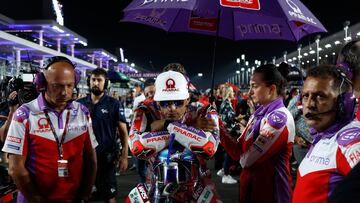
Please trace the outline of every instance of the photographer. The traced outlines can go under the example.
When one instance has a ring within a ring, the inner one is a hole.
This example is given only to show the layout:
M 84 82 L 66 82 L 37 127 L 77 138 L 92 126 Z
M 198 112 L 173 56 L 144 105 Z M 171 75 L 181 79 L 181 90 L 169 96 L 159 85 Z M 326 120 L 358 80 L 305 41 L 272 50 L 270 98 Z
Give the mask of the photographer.
M 24 83 L 22 79 L 14 77 L 9 80 L 4 80 L 1 85 L 1 90 L 3 94 L 0 110 L 0 147 L 2 148 L 6 138 L 12 119 L 13 115 L 19 106 L 30 101 L 36 97 L 37 93 L 35 89 L 32 84 L 28 85 Z M 10 194 L 17 189 L 15 185 L 8 174 L 7 165 L 0 165 L 0 197 Z M 7 153 L 2 154 L 3 163 L 7 163 Z
M 7 116 L 2 116 L 1 119 L 5 121 L 1 127 L 0 130 L 0 140 L 2 144 L 5 140 L 7 132 L 11 122 L 11 117 L 12 119 L 13 114 L 16 110 L 18 108 L 18 104 L 12 105 L 10 105 L 8 104 L 12 102 L 8 102 L 7 107 L 8 105 L 9 111 L 9 112 Z M 9 96 L 8 99 L 9 101 L 13 101 L 15 100 L 17 96 L 17 92 L 16 91 L 12 91 Z
M 0 118 L 0 119 L 4 122 L 0 124 L 0 140 L 2 144 L 5 141 L 8 128 L 9 128 L 14 111 L 15 112 L 19 105 L 29 102 L 37 97 L 38 94 L 33 84 L 29 83 L 24 83 L 24 81 L 20 78 L 14 77 L 9 80 L 9 81 L 6 86 L 6 88 L 2 88 L 2 92 L 3 90 L 7 96 L 2 109 L 2 114 Z

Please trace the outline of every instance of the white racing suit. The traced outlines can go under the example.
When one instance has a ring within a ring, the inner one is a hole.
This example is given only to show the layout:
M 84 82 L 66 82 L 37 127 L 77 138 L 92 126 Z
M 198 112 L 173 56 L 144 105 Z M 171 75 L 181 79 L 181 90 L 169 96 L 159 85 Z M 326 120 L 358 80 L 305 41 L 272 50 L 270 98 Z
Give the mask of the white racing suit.
M 206 167 L 205 160 L 212 157 L 216 152 L 219 142 L 218 114 L 212 107 L 204 105 L 198 102 L 190 104 L 186 113 L 181 121 L 175 121 L 169 124 L 166 131 L 154 132 L 150 132 L 150 125 L 153 121 L 161 119 L 160 111 L 155 101 L 146 101 L 135 110 L 133 123 L 130 132 L 129 146 L 133 154 L 139 158 L 149 160 L 149 184 L 140 184 L 131 191 L 126 202 L 149 202 L 153 203 L 158 202 L 219 202 L 214 185 L 210 180 L 210 172 Z M 190 126 L 198 116 L 205 116 L 213 119 L 217 125 L 214 131 L 208 132 Z

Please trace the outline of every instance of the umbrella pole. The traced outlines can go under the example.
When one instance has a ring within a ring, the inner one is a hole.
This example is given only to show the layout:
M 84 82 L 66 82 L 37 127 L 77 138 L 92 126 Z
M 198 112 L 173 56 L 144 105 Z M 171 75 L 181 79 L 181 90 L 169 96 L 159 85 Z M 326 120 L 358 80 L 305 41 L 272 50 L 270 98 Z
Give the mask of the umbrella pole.
M 212 95 L 215 83 L 215 74 L 216 58 L 216 54 L 217 42 L 219 37 L 219 33 L 220 17 L 221 11 L 222 10 L 218 9 L 217 26 L 216 35 L 214 41 L 213 53 L 211 74 L 212 79 L 211 90 L 211 95 Z

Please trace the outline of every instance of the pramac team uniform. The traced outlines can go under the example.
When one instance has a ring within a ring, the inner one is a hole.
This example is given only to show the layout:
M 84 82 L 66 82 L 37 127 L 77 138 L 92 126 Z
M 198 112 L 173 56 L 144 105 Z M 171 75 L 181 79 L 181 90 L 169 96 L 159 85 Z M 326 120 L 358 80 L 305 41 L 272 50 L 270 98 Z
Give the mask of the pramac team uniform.
M 305 157 L 299 167 L 296 185 L 293 198 L 293 203 L 320 203 L 327 202 L 335 187 L 350 171 L 360 160 L 360 121 L 355 120 L 346 125 L 344 124 L 336 123 L 326 130 L 324 132 L 318 133 L 313 130 L 312 134 L 314 138 L 314 141 Z
M 206 172 L 207 168 L 198 168 L 207 166 L 204 158 L 208 158 L 214 155 L 219 144 L 218 131 L 206 132 L 187 125 L 188 122 L 192 122 L 199 116 L 204 116 L 211 117 L 218 124 L 218 114 L 211 106 L 205 106 L 199 102 L 190 104 L 182 122 L 173 122 L 169 124 L 166 131 L 155 132 L 151 132 L 150 124 L 154 121 L 162 118 L 158 106 L 155 101 L 147 100 L 141 103 L 135 111 L 133 123 L 130 132 L 129 146 L 132 153 L 139 158 L 145 159 L 149 160 L 151 173 L 149 174 L 150 180 L 149 197 L 152 203 L 158 201 L 161 196 L 157 196 L 163 187 L 158 185 L 158 178 L 161 178 L 157 172 L 157 166 L 165 162 L 168 157 L 172 160 L 176 160 L 179 164 L 179 174 L 178 181 L 187 186 L 180 189 L 171 196 L 174 198 L 184 197 L 180 202 L 191 202 L 196 201 L 200 203 L 202 199 L 206 202 L 216 202 L 216 197 L 214 191 L 210 193 L 212 197 L 203 197 L 207 190 L 212 190 L 215 188 L 207 188 L 208 183 L 203 182 L 204 176 L 201 172 Z M 129 198 L 127 202 L 137 202 Z M 187 168 L 186 171 L 183 167 Z
M 221 130 L 221 143 L 232 158 L 236 160 L 240 160 L 240 163 L 243 168 L 240 178 L 240 203 L 289 203 L 291 200 L 291 188 L 290 184 L 291 180 L 289 159 L 290 160 L 295 133 L 294 121 L 289 111 L 285 107 L 283 103 L 282 98 L 278 98 L 266 106 L 260 106 L 250 118 L 248 124 L 240 137 L 235 141 L 223 130 Z
M 83 157 L 88 155 L 98 145 L 92 130 L 90 116 L 87 108 L 74 101 L 68 104 L 62 113 L 56 112 L 47 105 L 42 94 L 36 99 L 19 107 L 15 113 L 8 132 L 3 151 L 12 154 L 20 155 L 26 157 L 26 161 L 25 166 L 35 184 L 34 186 L 41 196 L 46 197 L 49 202 L 71 202 L 75 197 L 81 181 Z M 64 160 L 68 160 L 68 177 L 58 177 L 58 165 L 59 155 L 57 143 L 45 113 L 46 111 L 61 141 L 64 129 L 67 129 L 63 146 L 63 152 Z M 19 191 L 17 202 L 28 202 Z M 69 125 L 65 126 L 66 122 Z M 66 121 L 68 116 L 68 123 Z

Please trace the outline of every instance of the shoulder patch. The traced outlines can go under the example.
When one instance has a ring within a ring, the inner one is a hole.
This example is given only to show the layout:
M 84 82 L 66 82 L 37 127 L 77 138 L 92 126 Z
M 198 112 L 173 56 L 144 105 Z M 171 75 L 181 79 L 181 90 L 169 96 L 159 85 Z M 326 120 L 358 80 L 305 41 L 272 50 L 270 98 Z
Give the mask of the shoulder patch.
M 87 107 L 84 105 L 80 103 L 79 105 L 80 105 L 81 112 L 82 110 L 85 114 L 86 115 L 90 115 L 90 113 Z
M 30 110 L 28 106 L 24 105 L 23 105 L 19 107 L 16 111 L 14 115 L 13 120 L 20 122 L 22 122 L 26 119 L 28 119 Z
M 360 140 L 360 128 L 356 127 L 351 127 L 353 128 L 348 128 L 343 130 L 339 132 L 337 140 L 338 144 L 341 145 L 345 146 L 350 144 L 354 142 L 355 141 Z
M 268 121 L 269 125 L 276 129 L 279 129 L 286 125 L 287 121 L 287 117 L 286 113 L 279 111 L 274 111 L 269 114 L 267 118 L 267 123 Z

